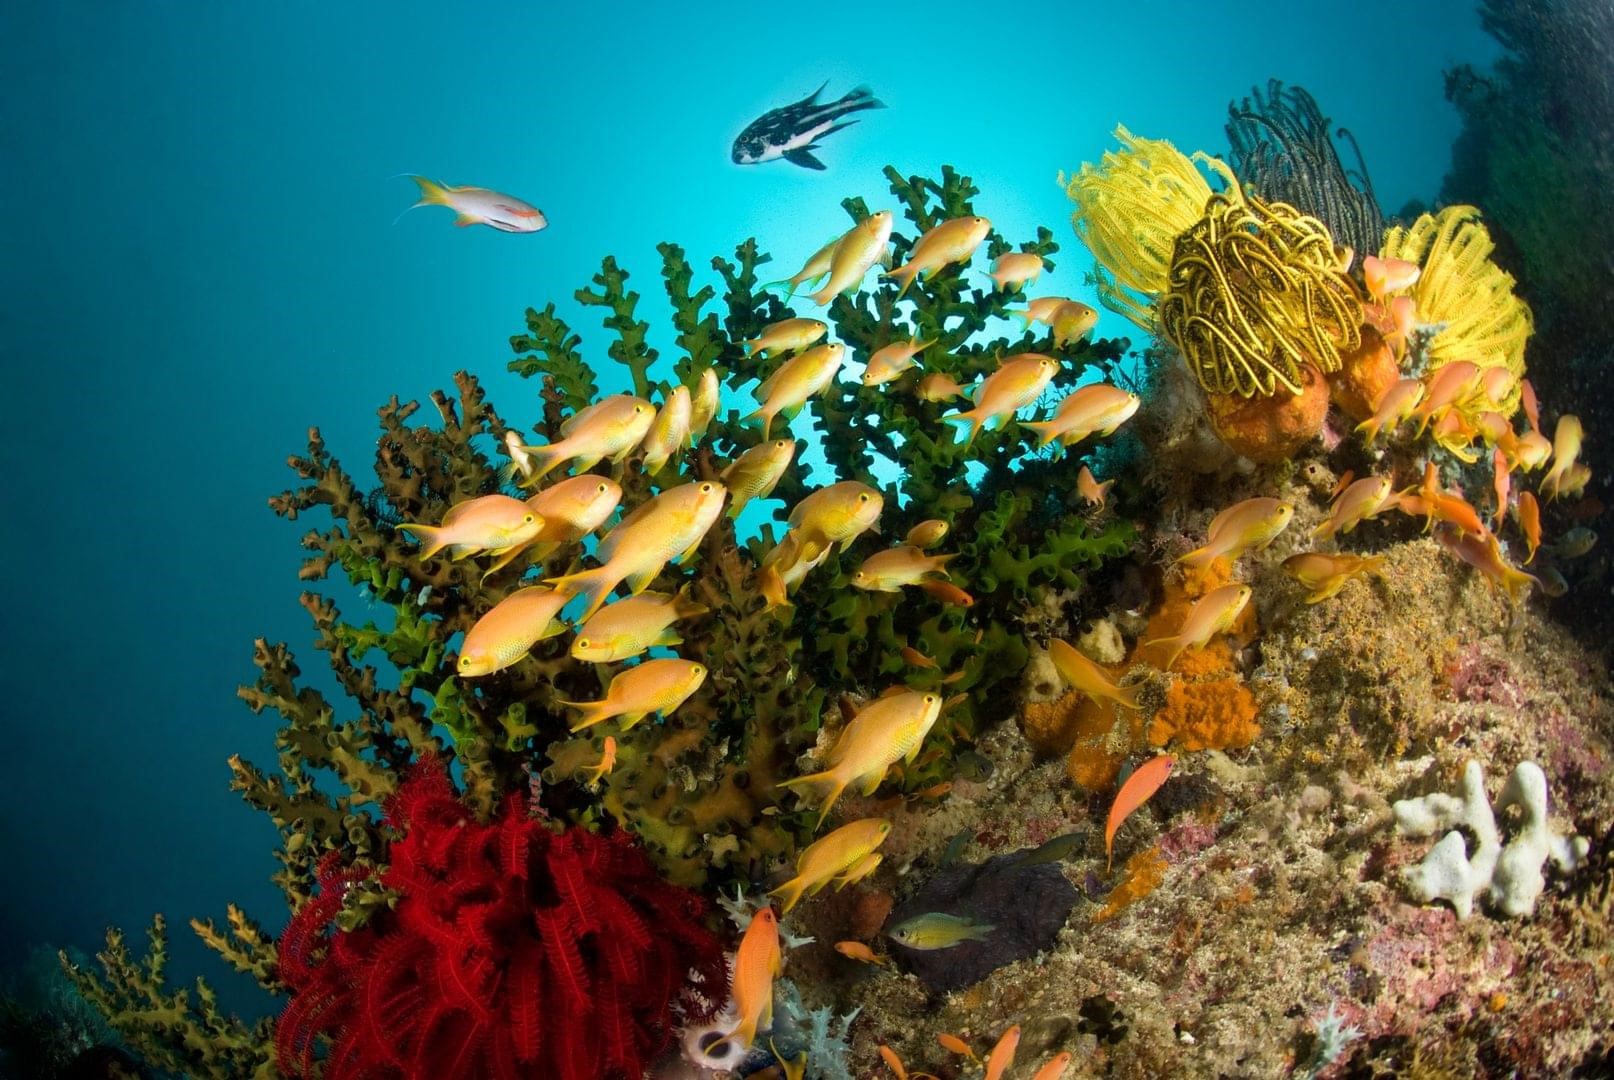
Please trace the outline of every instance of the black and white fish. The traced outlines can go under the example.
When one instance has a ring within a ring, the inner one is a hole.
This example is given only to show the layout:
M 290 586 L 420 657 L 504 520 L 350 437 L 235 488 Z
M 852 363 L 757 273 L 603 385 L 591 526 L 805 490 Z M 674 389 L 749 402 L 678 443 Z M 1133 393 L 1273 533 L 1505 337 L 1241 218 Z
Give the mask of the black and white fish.
M 792 104 L 767 112 L 746 127 L 733 143 L 732 160 L 741 165 L 759 164 L 782 158 L 805 168 L 823 170 L 826 166 L 811 153 L 820 146 L 818 140 L 857 122 L 839 118 L 859 110 L 885 107 L 867 87 L 858 87 L 836 101 L 821 104 L 817 100 L 827 82 L 806 98 Z

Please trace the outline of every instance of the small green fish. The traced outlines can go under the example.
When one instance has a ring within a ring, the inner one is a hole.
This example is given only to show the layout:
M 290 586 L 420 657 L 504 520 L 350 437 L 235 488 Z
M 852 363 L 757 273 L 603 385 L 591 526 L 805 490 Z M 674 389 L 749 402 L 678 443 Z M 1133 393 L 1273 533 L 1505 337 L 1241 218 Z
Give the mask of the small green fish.
M 982 940 L 994 930 L 995 926 L 978 922 L 969 917 L 933 912 L 913 917 L 893 928 L 887 935 L 900 944 L 916 950 L 932 950 L 950 948 L 968 940 Z
M 1018 866 L 1029 866 L 1047 863 L 1058 863 L 1071 857 L 1087 838 L 1087 832 L 1079 830 L 1055 837 L 1035 848 L 1027 850 L 1017 861 Z
M 1553 554 L 1561 558 L 1572 559 L 1584 555 L 1594 547 L 1598 538 L 1594 531 L 1583 526 L 1570 529 L 1551 549 Z
M 991 760 L 972 750 L 964 750 L 955 757 L 955 777 L 971 781 L 983 781 L 991 777 L 994 767 Z
M 940 858 L 940 866 L 947 867 L 957 863 L 962 856 L 964 850 L 974 833 L 973 829 L 967 827 L 962 829 L 951 838 L 945 848 Z
M 1532 571 L 1539 582 L 1543 592 L 1549 597 L 1558 598 L 1567 594 L 1569 586 L 1562 573 L 1550 565 L 1545 564 L 1532 567 Z

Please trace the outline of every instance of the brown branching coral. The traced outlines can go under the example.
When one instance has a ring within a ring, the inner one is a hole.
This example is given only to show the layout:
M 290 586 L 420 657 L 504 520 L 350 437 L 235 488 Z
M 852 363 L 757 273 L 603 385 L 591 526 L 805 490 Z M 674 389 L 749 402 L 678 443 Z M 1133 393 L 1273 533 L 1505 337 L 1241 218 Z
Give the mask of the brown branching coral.
M 1361 305 L 1343 269 L 1331 235 L 1322 223 L 1288 206 L 1245 195 L 1231 172 L 1220 161 L 1205 160 L 1228 181 L 1228 191 L 1212 196 L 1200 220 L 1177 239 L 1166 290 L 1156 310 L 1163 335 L 1180 350 L 1203 388 L 1209 393 L 1267 397 L 1282 390 L 1299 395 L 1305 386 L 1304 369 L 1310 363 L 1327 373 L 1340 369 L 1342 357 L 1360 345 Z

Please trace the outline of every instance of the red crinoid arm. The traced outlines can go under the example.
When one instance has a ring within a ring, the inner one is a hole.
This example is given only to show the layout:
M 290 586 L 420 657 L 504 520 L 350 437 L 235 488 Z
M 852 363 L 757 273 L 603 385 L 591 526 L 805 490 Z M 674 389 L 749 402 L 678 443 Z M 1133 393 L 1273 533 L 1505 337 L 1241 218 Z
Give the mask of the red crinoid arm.
M 542 956 L 538 943 L 529 937 L 518 941 L 505 972 L 506 1023 L 519 1061 L 529 1064 L 537 1061 L 543 1045 L 542 1012 L 543 1001 Z
M 545 957 L 545 967 L 551 981 L 557 984 L 558 996 L 563 1007 L 551 1018 L 558 1023 L 562 1016 L 575 1017 L 585 1013 L 592 989 L 590 976 L 578 945 L 572 922 L 559 908 L 545 908 L 536 912 L 534 917 Z

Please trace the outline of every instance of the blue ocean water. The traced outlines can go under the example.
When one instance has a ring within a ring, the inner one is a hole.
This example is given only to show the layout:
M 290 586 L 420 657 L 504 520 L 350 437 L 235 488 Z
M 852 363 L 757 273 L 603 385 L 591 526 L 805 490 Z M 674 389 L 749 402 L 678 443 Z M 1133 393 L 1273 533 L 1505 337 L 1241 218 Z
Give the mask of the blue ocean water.
M 501 5 L 461 11 L 442 5 L 220 5 L 21 0 L 0 6 L 0 188 L 7 196 L 0 256 L 0 354 L 11 398 L 3 443 L 9 575 L 2 647 L 6 736 L 0 807 L 0 971 L 15 965 L 30 942 L 94 949 L 109 924 L 137 933 L 157 911 L 171 918 L 177 977 L 208 974 L 235 1008 L 258 1009 L 259 999 L 192 940 L 182 922 L 238 902 L 276 928 L 284 907 L 270 883 L 272 828 L 228 791 L 227 756 L 272 761 L 272 724 L 235 701 L 257 636 L 291 643 L 309 673 L 323 666 L 297 602 L 300 524 L 275 519 L 264 502 L 295 479 L 283 464 L 314 424 L 355 474 L 368 472 L 376 407 L 393 394 L 422 400 L 461 367 L 479 373 L 504 414 L 525 424 L 533 388 L 504 370 L 523 309 L 554 299 L 598 349 L 597 320 L 569 300 L 611 252 L 634 274 L 647 313 L 660 313 L 657 241 L 682 243 L 697 267 L 755 234 L 787 273 L 844 222 L 843 195 L 887 203 L 883 164 L 932 175 L 951 162 L 981 186 L 980 208 L 1011 238 L 1048 224 L 1065 247 L 1051 282 L 1075 292 L 1089 261 L 1074 242 L 1056 175 L 1104 152 L 1115 124 L 1189 148 L 1224 151 L 1227 102 L 1274 76 L 1306 86 L 1335 120 L 1355 131 L 1386 210 L 1436 193 L 1459 122 L 1441 94 L 1443 68 L 1495 57 L 1467 0 L 1417 6 L 1372 2 L 1311 9 L 1288 3 L 805 5 Z M 826 172 L 730 163 L 732 137 L 760 112 L 803 96 L 827 79 L 829 95 L 866 83 L 889 106 L 825 142 Z M 416 195 L 402 171 L 505 190 L 543 208 L 551 226 L 534 236 L 452 228 L 448 211 L 428 207 L 393 221 Z M 1127 335 L 1130 325 L 1106 315 L 1100 334 Z

